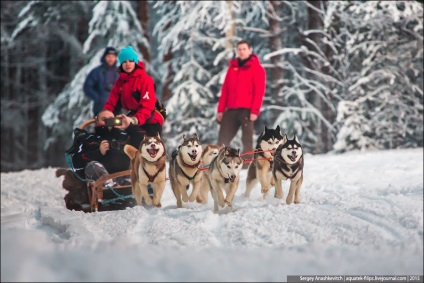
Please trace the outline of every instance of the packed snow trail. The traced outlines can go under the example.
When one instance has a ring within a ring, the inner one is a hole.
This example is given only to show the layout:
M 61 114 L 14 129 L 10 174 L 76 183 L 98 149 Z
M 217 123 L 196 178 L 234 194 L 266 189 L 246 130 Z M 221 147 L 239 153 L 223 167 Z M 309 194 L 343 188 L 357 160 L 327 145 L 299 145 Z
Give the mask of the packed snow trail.
M 289 205 L 273 198 L 273 188 L 266 200 L 262 199 L 259 186 L 255 187 L 249 200 L 243 197 L 247 170 L 242 170 L 241 181 L 235 199 L 233 213 L 225 209 L 217 214 L 212 213 L 213 201 L 209 195 L 209 204 L 186 203 L 184 208 L 178 209 L 168 181 L 162 200 L 162 208 L 135 207 L 120 211 L 89 213 L 70 211 L 65 208 L 63 198 L 66 192 L 61 187 L 62 178 L 55 178 L 55 168 L 1 174 L 1 281 L 285 281 L 287 275 L 405 275 L 422 274 L 423 258 L 423 148 L 418 149 L 348 153 L 341 155 L 305 155 L 304 180 L 300 195 L 301 204 Z M 287 197 L 289 182 L 283 182 L 284 193 Z

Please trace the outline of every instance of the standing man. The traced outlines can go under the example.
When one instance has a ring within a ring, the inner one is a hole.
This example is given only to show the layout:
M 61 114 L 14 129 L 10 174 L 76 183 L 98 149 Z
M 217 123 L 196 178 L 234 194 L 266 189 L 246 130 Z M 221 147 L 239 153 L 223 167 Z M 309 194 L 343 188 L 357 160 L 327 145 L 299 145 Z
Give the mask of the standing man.
M 241 40 L 237 45 L 237 53 L 238 57 L 233 59 L 229 62 L 229 66 L 221 92 L 217 112 L 217 120 L 220 124 L 218 140 L 219 145 L 224 144 L 228 147 L 241 125 L 242 135 L 243 153 L 253 149 L 254 121 L 258 119 L 265 91 L 266 79 L 266 74 L 264 69 L 261 65 L 258 56 L 252 53 L 252 48 L 249 42 L 245 40 Z
M 93 115 L 96 116 L 103 108 L 105 103 L 108 99 L 110 92 L 119 75 L 117 71 L 117 50 L 113 47 L 106 47 L 106 48 L 101 58 L 101 64 L 90 72 L 85 81 L 83 88 L 85 95 L 93 100 Z

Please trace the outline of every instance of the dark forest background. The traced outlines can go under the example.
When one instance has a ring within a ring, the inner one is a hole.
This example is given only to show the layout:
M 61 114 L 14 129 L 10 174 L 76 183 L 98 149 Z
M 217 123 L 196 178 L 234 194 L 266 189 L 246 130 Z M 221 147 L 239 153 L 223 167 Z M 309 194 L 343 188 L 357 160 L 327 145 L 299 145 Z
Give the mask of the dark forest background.
M 66 166 L 64 152 L 72 143 L 72 130 L 90 117 L 91 102 L 82 93 L 82 85 L 88 72 L 99 64 L 100 55 L 106 46 L 111 45 L 119 49 L 127 45 L 134 45 L 158 86 L 157 96 L 166 104 L 169 114 L 164 130 L 164 138 L 168 147 L 173 148 L 178 144 L 183 134 L 198 133 L 204 143 L 216 143 L 218 126 L 214 120 L 217 102 L 228 62 L 235 54 L 235 44 L 242 39 L 249 39 L 267 72 L 267 87 L 261 115 L 255 126 L 257 135 L 265 126 L 274 127 L 280 124 L 285 134 L 299 136 L 307 152 L 317 154 L 332 152 L 337 153 L 355 150 L 423 147 L 423 3 L 415 1 L 165 1 L 1 1 L 1 172 L 54 166 Z M 240 146 L 240 134 L 232 145 Z

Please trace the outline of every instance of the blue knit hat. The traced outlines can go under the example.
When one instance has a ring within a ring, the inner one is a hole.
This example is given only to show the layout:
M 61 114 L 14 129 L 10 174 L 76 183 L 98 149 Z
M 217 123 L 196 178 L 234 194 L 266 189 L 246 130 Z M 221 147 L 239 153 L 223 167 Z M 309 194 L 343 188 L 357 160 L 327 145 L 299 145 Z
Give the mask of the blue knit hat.
M 138 56 L 132 46 L 127 46 L 121 50 L 118 56 L 118 59 L 120 63 L 121 64 L 126 61 L 128 60 L 133 61 L 137 64 L 138 64 Z

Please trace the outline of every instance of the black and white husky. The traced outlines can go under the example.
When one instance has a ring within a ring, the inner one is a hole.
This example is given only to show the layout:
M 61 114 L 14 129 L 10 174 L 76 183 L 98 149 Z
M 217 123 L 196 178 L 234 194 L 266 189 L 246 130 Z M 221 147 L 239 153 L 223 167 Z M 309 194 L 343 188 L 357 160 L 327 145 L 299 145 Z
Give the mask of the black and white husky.
M 281 181 L 290 179 L 290 187 L 286 202 L 288 204 L 292 204 L 294 194 L 294 204 L 299 203 L 299 194 L 303 179 L 303 174 L 304 160 L 302 147 L 296 134 L 292 140 L 288 140 L 286 134 L 283 138 L 282 144 L 276 150 L 274 157 L 273 176 L 276 182 L 275 197 L 281 199 L 283 198 L 283 193 Z
M 259 136 L 255 150 L 254 159 L 250 164 L 248 170 L 246 182 L 246 188 L 245 197 L 249 198 L 252 190 L 255 185 L 259 182 L 261 185 L 261 189 L 264 199 L 267 195 L 269 190 L 275 183 L 272 177 L 272 167 L 274 158 L 273 157 L 275 151 L 282 141 L 283 137 L 280 130 L 280 126 L 277 126 L 276 129 L 268 129 L 266 126 L 263 133 Z

